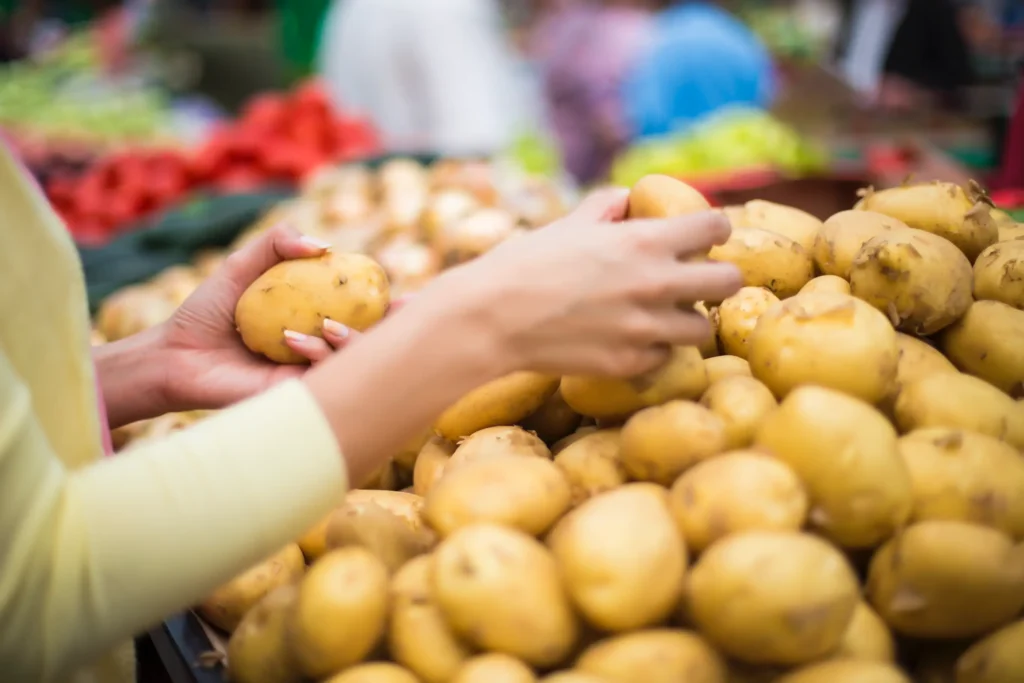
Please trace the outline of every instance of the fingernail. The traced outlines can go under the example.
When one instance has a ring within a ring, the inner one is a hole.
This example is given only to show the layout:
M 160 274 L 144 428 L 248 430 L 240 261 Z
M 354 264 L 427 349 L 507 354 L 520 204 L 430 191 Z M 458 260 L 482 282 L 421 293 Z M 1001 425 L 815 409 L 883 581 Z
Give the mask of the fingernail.
M 324 331 L 334 337 L 343 339 L 348 337 L 350 331 L 348 327 L 340 323 L 330 319 L 325 318 L 322 324 Z
M 300 239 L 300 241 L 319 250 L 324 251 L 331 249 L 331 244 L 327 242 L 308 235 L 303 235 Z
M 291 330 L 286 329 L 283 334 L 285 338 L 295 342 L 303 342 L 307 340 L 309 336 L 305 334 Z

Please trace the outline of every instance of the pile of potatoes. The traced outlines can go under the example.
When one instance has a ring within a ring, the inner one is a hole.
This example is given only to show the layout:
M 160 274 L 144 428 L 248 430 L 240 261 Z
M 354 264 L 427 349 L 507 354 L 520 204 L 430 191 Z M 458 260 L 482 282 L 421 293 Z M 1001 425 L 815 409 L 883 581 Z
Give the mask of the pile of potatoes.
M 731 239 L 706 256 L 738 265 L 747 286 L 723 302 L 686 302 L 708 317 L 715 334 L 699 347 L 677 349 L 659 371 L 631 380 L 516 372 L 466 395 L 303 537 L 216 591 L 196 609 L 210 623 L 228 633 L 227 674 L 238 683 L 703 683 L 1012 683 L 1024 681 L 1024 238 L 1024 229 L 993 209 L 978 188 L 932 183 L 865 193 L 857 207 L 822 222 L 796 209 L 760 201 L 723 209 L 735 227 Z M 678 181 L 652 175 L 631 190 L 631 216 L 664 216 L 708 209 L 705 199 Z M 339 271 L 364 284 L 379 277 L 373 263 L 348 261 Z M 304 305 L 322 307 L 313 277 Z M 247 305 L 265 310 L 273 304 L 256 297 Z

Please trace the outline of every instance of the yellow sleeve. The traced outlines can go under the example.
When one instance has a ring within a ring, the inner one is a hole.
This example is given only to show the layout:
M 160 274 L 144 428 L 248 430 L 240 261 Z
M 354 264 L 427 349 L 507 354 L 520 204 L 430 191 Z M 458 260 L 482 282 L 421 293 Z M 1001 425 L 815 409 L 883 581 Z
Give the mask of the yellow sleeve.
M 170 614 L 194 604 L 220 584 L 297 537 L 338 502 L 348 481 L 336 440 L 318 406 L 301 381 L 290 381 L 182 432 L 72 473 L 63 467 L 32 412 L 29 391 L 0 352 L 0 588 L 0 656 L 5 680 L 47 681 L 67 673 Z

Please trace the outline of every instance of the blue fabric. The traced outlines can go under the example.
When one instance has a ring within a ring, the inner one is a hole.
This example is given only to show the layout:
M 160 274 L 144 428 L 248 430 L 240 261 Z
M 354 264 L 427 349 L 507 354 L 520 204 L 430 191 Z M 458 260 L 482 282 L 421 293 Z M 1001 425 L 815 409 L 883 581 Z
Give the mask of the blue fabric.
M 635 133 L 641 137 L 667 134 L 685 127 L 707 114 L 727 105 L 765 107 L 771 102 L 775 85 L 770 54 L 751 30 L 731 14 L 705 2 L 689 2 L 666 10 L 658 15 L 653 41 L 626 78 L 623 95 L 628 117 Z

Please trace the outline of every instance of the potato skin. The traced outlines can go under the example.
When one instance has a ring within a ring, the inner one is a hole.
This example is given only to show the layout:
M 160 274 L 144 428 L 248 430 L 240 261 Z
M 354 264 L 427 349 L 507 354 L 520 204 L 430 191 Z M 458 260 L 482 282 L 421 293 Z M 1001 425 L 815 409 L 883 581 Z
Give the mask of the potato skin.
M 305 572 L 305 565 L 302 552 L 296 544 L 292 543 L 244 572 L 219 588 L 197 607 L 197 611 L 206 621 L 220 629 L 230 633 L 237 627 L 246 613 L 265 596 L 278 587 L 297 582 Z
M 780 301 L 777 297 L 764 287 L 745 287 L 721 303 L 718 307 L 712 310 L 712 315 L 716 320 L 717 333 L 721 347 L 726 354 L 746 359 L 748 351 L 749 339 L 761 314 Z
M 1024 310 L 1024 240 L 1015 240 L 994 244 L 983 251 L 974 264 L 974 299 L 999 301 L 1020 310 Z
M 752 377 L 752 372 L 749 364 L 745 359 L 729 355 L 720 356 L 709 358 L 705 360 L 705 367 L 709 382 L 709 386 L 713 385 L 718 382 L 727 377 L 740 376 Z
M 1014 398 L 1024 398 L 1024 353 L 1021 341 L 1024 337 L 1024 312 L 998 301 L 977 301 L 972 304 L 964 316 L 946 331 L 941 340 L 943 350 L 952 362 L 963 371 L 985 380 Z
M 426 496 L 442 475 L 446 466 L 456 449 L 455 444 L 438 436 L 432 436 L 423 446 L 417 456 L 413 471 L 413 484 L 414 492 L 420 496 Z
M 944 372 L 954 374 L 958 372 L 957 368 L 940 352 L 927 343 L 915 337 L 901 333 L 897 333 L 897 343 L 899 351 L 899 359 L 897 369 L 897 384 L 901 387 L 906 384 L 928 375 Z
M 670 615 L 681 596 L 687 560 L 687 552 L 669 512 L 663 489 L 647 484 L 628 484 L 616 490 L 597 495 L 582 504 L 563 518 L 552 531 L 547 542 L 565 580 L 566 589 L 578 609 L 591 624 L 604 631 L 619 632 L 657 625 Z
M 389 284 L 385 271 L 375 261 L 363 255 L 330 251 L 319 257 L 285 261 L 272 267 L 249 286 L 239 299 L 235 312 L 235 322 L 244 343 L 251 350 L 279 363 L 300 364 L 309 362 L 285 345 L 284 329 L 312 336 L 322 336 L 322 323 L 326 317 L 358 331 L 364 331 L 384 317 L 389 305 Z
M 468 660 L 451 681 L 451 683 L 536 683 L 536 678 L 530 668 L 516 658 L 500 653 L 481 654 Z
M 671 401 L 662 405 L 644 409 L 629 419 L 621 430 L 620 460 L 624 469 L 633 479 L 658 483 L 668 487 L 686 469 L 725 450 L 726 442 L 724 421 L 705 407 L 690 401 Z
M 608 638 L 588 647 L 577 660 L 575 667 L 578 671 L 592 674 L 609 683 L 677 683 L 681 681 L 688 683 L 726 683 L 726 667 L 721 658 L 705 640 L 695 633 L 673 629 L 653 629 L 633 632 Z
M 576 506 L 596 495 L 617 488 L 626 482 L 627 476 L 620 459 L 621 432 L 616 429 L 605 429 L 585 434 L 567 446 L 555 456 L 554 462 L 562 471 L 570 486 L 572 506 Z
M 436 542 L 436 536 L 419 523 L 410 523 L 408 519 L 397 513 L 373 502 L 357 506 L 345 503 L 330 515 L 326 532 L 326 547 L 331 550 L 349 547 L 360 547 L 368 550 L 382 562 L 389 572 L 394 572 L 412 558 L 430 551 Z
M 869 605 L 861 600 L 855 609 L 853 616 L 837 650 L 830 655 L 830 659 L 848 659 L 867 660 L 892 663 L 896 658 L 896 645 L 887 625 Z
M 748 202 L 743 207 L 744 212 L 743 227 L 756 227 L 780 234 L 796 242 L 810 254 L 814 249 L 817 237 L 822 227 L 822 221 L 810 214 L 796 208 L 763 200 L 756 199 Z
M 813 252 L 816 265 L 821 272 L 827 275 L 837 276 L 848 280 L 853 260 L 864 244 L 878 235 L 896 230 L 909 228 L 906 224 L 895 218 L 871 211 L 852 210 L 837 213 L 825 221 L 816 240 Z
M 627 217 L 631 219 L 651 219 L 666 218 L 709 210 L 711 208 L 706 198 L 698 191 L 687 184 L 673 177 L 659 174 L 650 174 L 637 181 L 630 190 Z
M 892 664 L 875 661 L 847 659 L 845 660 L 832 660 L 810 665 L 776 679 L 775 683 L 910 683 L 910 679 Z
M 883 314 L 857 298 L 838 294 L 803 294 L 782 302 L 762 314 L 750 340 L 749 362 L 754 375 L 781 399 L 799 385 L 814 384 L 838 390 L 873 404 L 890 394 L 894 389 L 898 360 L 896 333 Z
M 569 655 L 577 640 L 579 628 L 555 561 L 545 547 L 529 535 L 510 528 L 487 524 L 478 524 L 458 530 L 444 541 L 434 553 L 433 586 L 437 602 L 450 625 L 457 634 L 475 647 L 516 657 L 533 666 L 548 667 L 559 664 Z
M 291 611 L 298 600 L 298 588 L 294 583 L 277 587 L 261 599 L 242 619 L 232 634 L 227 644 L 228 676 L 233 683 L 300 683 L 302 678 L 292 654 L 287 644 L 287 632 Z
M 466 464 L 482 460 L 506 456 L 550 458 L 550 452 L 546 445 L 536 435 L 516 426 L 501 426 L 486 428 L 474 433 L 459 443 L 445 467 L 445 472 L 451 472 Z
M 826 656 L 838 646 L 851 620 L 858 600 L 859 588 L 856 577 L 844 556 L 828 543 L 811 535 L 792 531 L 748 531 L 727 536 L 707 549 L 691 570 L 687 593 L 689 614 L 702 633 L 724 653 L 746 663 L 796 665 Z
M 574 432 L 580 425 L 582 419 L 580 415 L 571 409 L 565 401 L 560 390 L 556 390 L 539 409 L 520 422 L 523 429 L 533 432 L 543 441 L 548 444 L 552 444 Z
M 812 279 L 800 290 L 799 294 L 822 292 L 836 293 L 840 294 L 851 295 L 851 290 L 850 283 L 846 280 L 840 277 L 833 275 L 822 275 Z
M 417 677 L 402 667 L 388 662 L 373 662 L 352 667 L 328 679 L 323 683 L 419 683 Z
M 812 386 L 798 388 L 783 401 L 778 409 L 766 417 L 755 438 L 755 448 L 766 451 L 790 466 L 801 479 L 809 495 L 811 507 L 810 521 L 833 541 L 847 548 L 870 548 L 887 539 L 909 519 L 912 505 L 910 477 L 898 451 L 896 432 L 885 417 L 870 406 L 833 390 Z M 833 457 L 823 458 L 822 453 L 833 453 Z
M 859 251 L 852 264 L 850 275 L 851 292 L 855 296 L 866 301 L 887 315 L 894 326 L 904 332 L 927 335 L 940 331 L 958 319 L 971 305 L 972 271 L 970 261 L 953 245 L 941 237 L 923 231 L 908 230 L 893 232 L 873 238 Z
M 670 492 L 669 507 L 689 549 L 699 553 L 721 538 L 737 532 L 762 529 L 798 531 L 804 525 L 808 509 L 808 497 L 795 473 L 785 463 L 766 455 L 751 451 L 734 451 L 697 464 L 677 479 Z
M 956 683 L 1003 683 L 1024 680 L 1024 620 L 1018 620 L 989 635 L 972 646 L 956 661 Z
M 400 491 L 386 491 L 357 489 L 348 492 L 340 508 L 348 508 L 361 511 L 368 506 L 378 506 L 402 518 L 412 529 L 417 530 L 424 528 L 424 522 L 421 514 L 424 502 L 422 497 L 414 494 Z
M 745 286 L 764 287 L 782 299 L 795 295 L 814 275 L 814 264 L 809 252 L 791 239 L 771 231 L 758 228 L 734 228 L 729 239 L 725 244 L 713 247 L 708 255 L 712 260 L 732 263 L 742 270 Z
M 516 372 L 488 383 L 472 391 L 446 410 L 434 425 L 436 433 L 451 441 L 457 441 L 488 427 L 513 424 L 533 413 L 555 392 L 559 385 L 559 378 L 532 372 Z
M 883 619 L 898 633 L 914 637 L 951 639 L 976 637 L 1008 623 L 1024 608 L 1024 555 L 1004 533 L 983 526 L 954 521 L 927 521 L 911 525 L 881 547 L 871 560 L 866 587 L 867 598 Z
M 700 403 L 723 421 L 725 429 L 725 449 L 732 450 L 749 447 L 753 441 L 757 430 L 766 415 L 776 408 L 778 404 L 772 392 L 762 383 L 752 377 L 734 376 L 724 378 L 712 384 L 702 397 Z

